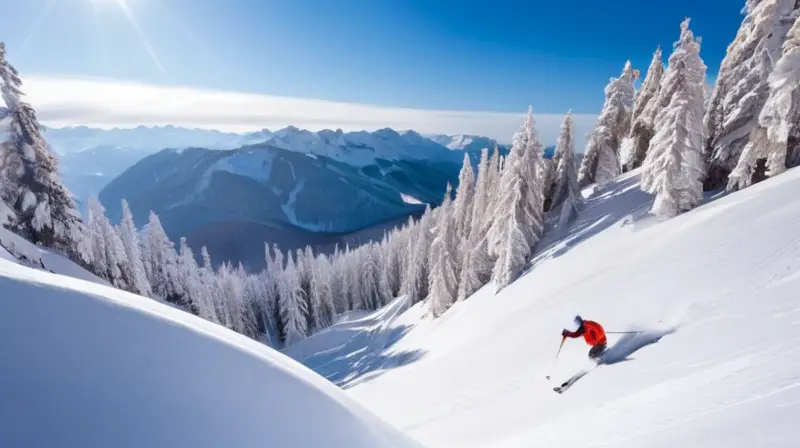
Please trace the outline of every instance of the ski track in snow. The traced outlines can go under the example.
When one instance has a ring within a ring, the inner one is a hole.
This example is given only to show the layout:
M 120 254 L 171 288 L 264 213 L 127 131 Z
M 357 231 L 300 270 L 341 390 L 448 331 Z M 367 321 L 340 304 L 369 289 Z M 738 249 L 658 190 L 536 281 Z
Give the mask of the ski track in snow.
M 709 447 L 796 446 L 796 414 L 800 399 L 800 269 L 800 206 L 795 193 L 800 187 L 800 168 L 733 194 L 709 196 L 703 206 L 663 223 L 647 215 L 651 198 L 637 190 L 637 171 L 623 176 L 615 183 L 592 194 L 567 235 L 545 237 L 529 270 L 497 296 L 491 283 L 435 321 L 426 318 L 420 304 L 397 316 L 378 335 L 402 328 L 402 336 L 391 344 L 358 344 L 358 350 L 377 350 L 381 357 L 415 350 L 421 353 L 413 362 L 384 368 L 379 375 L 348 385 L 346 392 L 382 417 L 432 447 L 655 447 L 698 446 Z M 567 340 L 549 382 L 544 378 L 550 371 L 562 328 L 577 314 L 604 324 L 608 331 L 646 330 L 664 334 L 655 344 L 636 344 L 620 335 L 609 334 L 609 347 L 623 354 L 615 363 L 596 367 L 561 396 L 551 390 L 587 364 L 588 347 L 580 340 Z M 340 344 L 330 355 L 329 369 L 353 354 Z M 313 342 L 321 353 L 326 347 L 324 333 Z

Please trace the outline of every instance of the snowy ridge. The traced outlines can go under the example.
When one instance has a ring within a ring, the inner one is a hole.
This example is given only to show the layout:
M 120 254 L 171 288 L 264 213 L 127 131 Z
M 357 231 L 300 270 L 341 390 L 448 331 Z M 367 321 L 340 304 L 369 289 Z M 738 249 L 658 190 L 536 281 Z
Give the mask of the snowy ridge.
M 548 234 L 540 245 L 529 271 L 497 295 L 491 283 L 435 320 L 427 316 L 423 301 L 388 323 L 386 333 L 395 335 L 390 343 L 368 356 L 373 359 L 412 359 L 395 365 L 386 362 L 369 381 L 341 381 L 351 396 L 430 447 L 520 447 L 584 446 L 647 447 L 701 446 L 710 447 L 795 446 L 795 410 L 800 402 L 800 350 L 800 310 L 795 293 L 800 286 L 800 204 L 793 197 L 800 185 L 800 170 L 794 170 L 734 194 L 706 198 L 704 205 L 663 223 L 647 214 L 653 198 L 639 190 L 637 170 L 598 190 L 590 198 L 567 235 Z M 554 370 L 550 370 L 562 330 L 576 314 L 601 323 L 609 331 L 649 331 L 644 336 L 608 334 L 613 363 L 594 369 L 562 396 L 551 390 L 587 364 L 588 346 L 581 340 L 567 340 Z M 366 358 L 364 352 L 338 350 L 319 355 L 325 363 L 306 352 L 305 363 L 332 378 L 343 377 L 336 367 L 352 369 L 351 357 Z M 331 349 L 318 339 L 339 333 L 347 321 L 309 339 L 321 349 Z
M 299 364 L 257 342 L 186 313 L 151 300 L 97 284 L 40 272 L 0 259 L 0 286 L 5 293 L 0 303 L 0 352 L 6 361 L 0 375 L 0 390 L 4 390 L 0 410 L 4 429 L 0 434 L 0 446 L 106 446 L 129 447 L 153 446 L 240 447 L 275 446 L 382 447 L 409 447 L 418 445 L 364 409 L 331 384 Z

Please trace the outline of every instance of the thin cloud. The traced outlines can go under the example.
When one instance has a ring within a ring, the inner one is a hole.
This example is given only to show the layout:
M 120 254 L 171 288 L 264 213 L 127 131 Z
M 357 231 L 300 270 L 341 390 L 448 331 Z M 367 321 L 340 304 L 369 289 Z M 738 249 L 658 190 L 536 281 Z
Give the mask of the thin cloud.
M 372 130 L 388 127 L 400 130 L 411 129 L 424 134 L 436 133 L 449 134 L 477 134 L 508 142 L 523 121 L 524 113 L 505 113 L 470 111 L 454 111 L 400 108 L 310 99 L 285 97 L 175 86 L 163 86 L 111 80 L 34 76 L 26 78 L 24 88 L 42 123 L 53 127 L 82 125 L 103 128 L 166 125 L 216 129 L 225 131 L 244 132 L 267 128 L 273 130 L 291 125 L 315 131 L 323 129 Z M 537 128 L 544 144 L 552 144 L 556 141 L 563 118 L 562 114 L 536 114 Z M 596 117 L 592 115 L 574 115 L 576 127 L 576 150 L 582 151 L 586 143 L 585 135 L 594 125 Z

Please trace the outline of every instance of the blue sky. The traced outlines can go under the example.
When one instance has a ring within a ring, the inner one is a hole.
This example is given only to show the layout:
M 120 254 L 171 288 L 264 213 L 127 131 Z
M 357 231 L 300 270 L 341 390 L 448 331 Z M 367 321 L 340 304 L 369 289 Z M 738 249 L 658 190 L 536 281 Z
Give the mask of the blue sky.
M 682 0 L 647 2 L 628 0 L 519 1 L 353 0 L 288 0 L 123 0 L 0 0 L 5 3 L 0 20 L 1 38 L 8 44 L 9 58 L 25 76 L 97 78 L 165 86 L 179 86 L 406 108 L 513 113 L 523 113 L 530 103 L 538 113 L 560 114 L 571 108 L 578 114 L 596 114 L 602 105 L 604 87 L 610 77 L 618 75 L 627 57 L 644 72 L 657 44 L 665 48 L 665 61 L 683 18 L 692 16 L 692 29 L 703 38 L 702 55 L 713 76 L 741 21 L 742 2 Z

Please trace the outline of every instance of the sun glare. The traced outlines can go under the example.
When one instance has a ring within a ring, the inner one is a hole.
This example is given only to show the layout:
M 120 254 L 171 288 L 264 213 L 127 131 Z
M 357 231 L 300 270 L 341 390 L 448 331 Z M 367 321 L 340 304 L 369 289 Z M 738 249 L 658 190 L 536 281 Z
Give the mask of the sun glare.
M 88 0 L 94 4 L 110 4 L 117 5 L 123 11 L 129 22 L 135 31 L 145 49 L 148 53 L 153 63 L 158 70 L 163 73 L 165 72 L 164 68 L 159 59 L 153 47 L 147 39 L 132 10 L 128 5 L 126 0 Z

